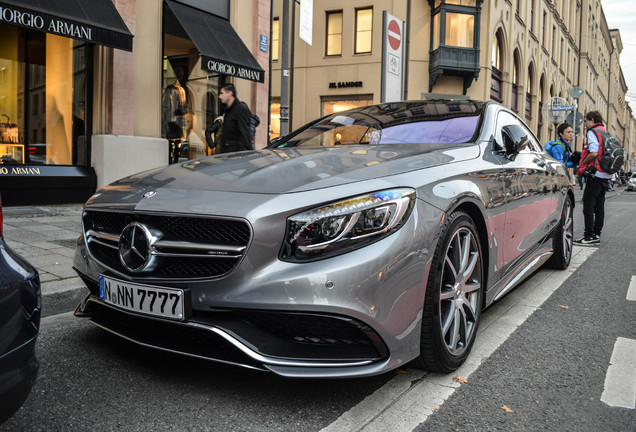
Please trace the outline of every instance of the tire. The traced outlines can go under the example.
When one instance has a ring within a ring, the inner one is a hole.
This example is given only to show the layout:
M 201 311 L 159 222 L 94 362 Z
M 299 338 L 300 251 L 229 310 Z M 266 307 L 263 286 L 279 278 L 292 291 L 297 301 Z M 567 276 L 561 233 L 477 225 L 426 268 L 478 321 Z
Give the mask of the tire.
M 484 285 L 484 273 L 481 246 L 474 223 L 468 214 L 462 211 L 456 211 L 450 215 L 444 226 L 433 257 L 425 295 L 420 346 L 420 356 L 413 361 L 414 366 L 434 372 L 449 373 L 459 368 L 468 356 L 473 346 L 481 314 Z
M 563 207 L 561 219 L 559 224 L 555 230 L 553 237 L 553 249 L 554 253 L 550 259 L 546 264 L 547 268 L 559 270 L 565 270 L 569 265 L 572 257 L 573 241 L 573 205 L 571 197 L 567 195 Z

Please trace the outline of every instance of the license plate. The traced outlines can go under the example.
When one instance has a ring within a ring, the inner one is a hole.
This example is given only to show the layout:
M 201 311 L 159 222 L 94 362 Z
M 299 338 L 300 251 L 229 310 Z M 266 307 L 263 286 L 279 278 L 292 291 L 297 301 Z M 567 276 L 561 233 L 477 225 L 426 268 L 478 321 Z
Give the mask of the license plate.
M 184 320 L 186 316 L 187 305 L 186 296 L 186 291 L 179 289 L 159 287 L 126 282 L 101 275 L 99 277 L 99 295 L 101 300 L 119 308 L 143 314 L 179 320 Z

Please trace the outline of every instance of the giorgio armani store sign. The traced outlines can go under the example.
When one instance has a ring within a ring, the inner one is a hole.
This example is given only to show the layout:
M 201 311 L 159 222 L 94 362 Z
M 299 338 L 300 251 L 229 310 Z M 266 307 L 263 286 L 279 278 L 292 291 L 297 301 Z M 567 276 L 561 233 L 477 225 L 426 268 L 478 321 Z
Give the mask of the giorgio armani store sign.
M 259 25 L 254 26 L 254 19 L 270 9 L 250 11 L 240 37 L 230 21 L 230 0 L 209 1 L 135 0 L 0 0 L 0 191 L 4 205 L 84 202 L 98 189 L 124 176 L 170 163 L 177 163 L 211 154 L 210 146 L 206 145 L 204 130 L 223 110 L 218 101 L 218 89 L 224 82 L 234 82 L 252 111 L 258 111 L 261 102 L 255 92 L 265 81 L 265 73 L 253 53 L 243 41 L 258 37 Z

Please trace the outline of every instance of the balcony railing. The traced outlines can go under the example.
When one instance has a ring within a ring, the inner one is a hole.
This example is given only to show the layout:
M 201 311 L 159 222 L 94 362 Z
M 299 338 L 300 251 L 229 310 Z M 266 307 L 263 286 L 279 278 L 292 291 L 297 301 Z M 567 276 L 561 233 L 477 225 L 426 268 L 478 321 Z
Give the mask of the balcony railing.
M 472 82 L 472 80 L 477 78 L 480 70 L 479 63 L 480 50 L 476 48 L 456 47 L 442 45 L 430 53 L 430 59 L 429 70 L 430 78 L 429 91 L 432 92 L 432 88 L 439 77 L 444 75 L 455 76 L 459 76 L 464 78 L 464 95 Z

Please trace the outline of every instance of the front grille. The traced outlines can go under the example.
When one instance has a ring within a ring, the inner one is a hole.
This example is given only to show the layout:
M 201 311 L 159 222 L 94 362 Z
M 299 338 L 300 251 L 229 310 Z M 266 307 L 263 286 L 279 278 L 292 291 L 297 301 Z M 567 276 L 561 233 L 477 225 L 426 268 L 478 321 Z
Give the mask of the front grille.
M 208 258 L 173 258 L 164 262 L 156 271 L 157 276 L 167 278 L 193 278 L 222 275 L 229 272 L 236 264 L 235 260 Z
M 217 242 L 234 245 L 247 245 L 250 238 L 250 230 L 248 225 L 243 221 L 220 219 L 209 219 L 179 216 L 167 216 L 90 211 L 85 211 L 83 219 L 85 230 L 92 230 L 114 234 L 119 234 L 125 226 L 132 222 L 140 222 L 158 228 L 163 234 L 165 239 L 172 240 Z
M 87 244 L 92 256 L 105 266 L 120 273 L 147 278 L 172 279 L 187 279 L 217 277 L 223 276 L 235 268 L 244 254 L 251 237 L 251 231 L 249 226 L 244 220 L 216 218 L 205 218 L 176 215 L 160 215 L 95 211 L 84 211 L 83 222 Z M 155 244 L 156 262 L 148 272 L 129 272 L 120 261 L 118 246 L 120 234 L 125 227 L 132 222 L 142 223 L 158 236 Z

